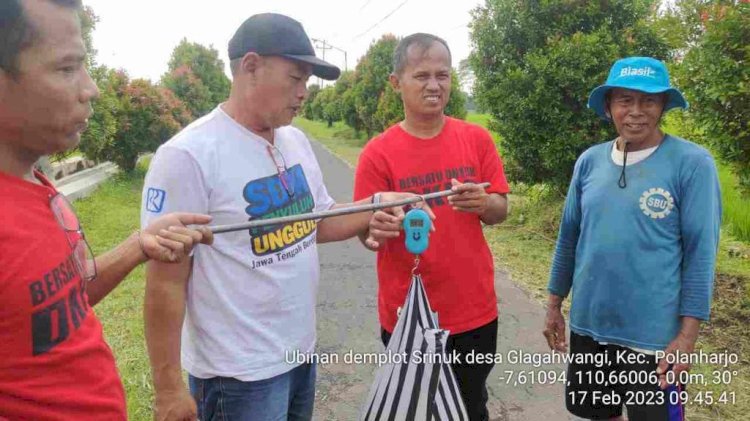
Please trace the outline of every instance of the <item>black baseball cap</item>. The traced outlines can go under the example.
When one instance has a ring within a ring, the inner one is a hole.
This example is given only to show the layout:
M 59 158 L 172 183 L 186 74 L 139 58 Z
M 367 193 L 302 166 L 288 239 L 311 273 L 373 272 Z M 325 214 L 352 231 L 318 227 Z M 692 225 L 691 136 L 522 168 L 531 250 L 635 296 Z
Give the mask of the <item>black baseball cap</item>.
M 316 57 L 315 52 L 310 40 L 299 22 L 287 16 L 274 13 L 255 14 L 243 22 L 229 42 L 228 51 L 230 60 L 243 57 L 247 52 L 254 52 L 263 56 L 278 56 L 311 64 L 313 68 L 312 74 L 330 81 L 338 78 L 340 74 L 339 68 Z

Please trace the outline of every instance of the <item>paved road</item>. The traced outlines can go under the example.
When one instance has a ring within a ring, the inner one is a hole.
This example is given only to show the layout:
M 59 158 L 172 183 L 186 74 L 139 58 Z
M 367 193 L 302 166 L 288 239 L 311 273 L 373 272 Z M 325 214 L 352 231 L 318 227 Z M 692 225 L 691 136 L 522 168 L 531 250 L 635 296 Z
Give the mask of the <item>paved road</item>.
M 348 364 L 345 355 L 350 352 L 359 355 L 383 352 L 383 347 L 379 340 L 376 296 L 375 255 L 362 247 L 356 239 L 320 246 L 321 264 L 321 280 L 317 315 L 318 337 L 318 357 L 331 359 L 328 363 L 319 365 L 316 399 L 315 420 L 356 420 L 373 379 L 376 366 L 372 364 Z M 504 359 L 504 363 L 496 366 L 490 376 L 489 388 L 490 400 L 489 404 L 491 419 L 495 421 L 546 421 L 571 419 L 564 410 L 562 385 L 515 385 L 504 380 L 505 371 L 538 373 L 542 371 L 559 372 L 564 368 L 559 365 L 544 365 L 537 367 L 509 363 L 506 358 L 519 350 L 538 356 L 547 351 L 539 330 L 544 316 L 542 307 L 511 282 L 505 272 L 498 270 L 495 281 L 500 315 L 499 321 L 498 352 Z M 320 163 L 329 192 L 338 202 L 350 202 L 353 185 L 353 172 L 345 163 L 332 155 L 315 141 L 313 147 Z M 340 359 L 337 363 L 332 362 L 334 358 Z M 542 374 L 538 380 L 545 380 Z

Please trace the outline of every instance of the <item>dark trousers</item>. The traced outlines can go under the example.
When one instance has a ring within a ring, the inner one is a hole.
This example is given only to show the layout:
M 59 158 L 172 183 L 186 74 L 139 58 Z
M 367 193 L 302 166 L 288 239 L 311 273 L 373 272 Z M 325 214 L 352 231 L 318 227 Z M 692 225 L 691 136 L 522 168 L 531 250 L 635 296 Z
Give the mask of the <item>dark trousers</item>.
M 566 406 L 569 412 L 579 417 L 594 420 L 605 420 L 623 415 L 623 406 L 627 408 L 627 414 L 630 420 L 664 421 L 675 420 L 684 421 L 684 408 L 680 403 L 680 397 L 684 389 L 682 385 L 669 387 L 664 391 L 659 388 L 654 374 L 657 367 L 656 356 L 643 354 L 621 346 L 612 344 L 602 345 L 590 337 L 570 332 L 570 353 L 574 355 L 578 354 L 589 357 L 587 361 L 578 363 L 575 358 L 568 366 L 565 394 Z M 597 365 L 593 355 L 602 358 Z
M 476 329 L 447 337 L 446 354 L 450 354 L 454 350 L 461 356 L 462 364 L 452 364 L 452 368 L 457 380 L 461 395 L 469 416 L 470 421 L 489 421 L 489 414 L 486 406 L 488 399 L 488 395 L 486 387 L 486 380 L 495 364 L 466 364 L 463 357 L 472 351 L 476 354 L 496 354 L 498 321 L 496 319 L 491 322 Z M 386 347 L 392 334 L 381 328 L 381 340 Z

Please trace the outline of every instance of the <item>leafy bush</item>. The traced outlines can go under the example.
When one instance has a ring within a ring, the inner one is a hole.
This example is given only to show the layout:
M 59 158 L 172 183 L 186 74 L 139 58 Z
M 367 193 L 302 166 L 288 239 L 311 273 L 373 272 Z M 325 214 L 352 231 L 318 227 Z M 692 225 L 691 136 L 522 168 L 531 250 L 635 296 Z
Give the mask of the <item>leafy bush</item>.
M 139 79 L 130 81 L 125 72 L 101 68 L 95 74 L 101 94 L 94 108 L 94 114 L 90 120 L 90 128 L 83 134 L 80 150 L 90 159 L 113 161 L 125 172 L 133 172 L 138 157 L 141 153 L 154 151 L 158 146 L 172 136 L 191 120 L 192 116 L 183 103 L 168 89 L 153 85 L 149 80 Z
M 174 92 L 186 105 L 195 119 L 202 116 L 227 99 L 230 91 L 231 83 L 224 71 L 224 62 L 219 58 L 218 51 L 211 46 L 207 47 L 197 43 L 193 43 L 183 38 L 175 48 L 168 64 L 168 72 L 162 77 L 161 84 Z
M 355 72 L 355 81 L 353 86 L 355 109 L 369 138 L 382 129 L 376 118 L 376 114 L 380 97 L 388 82 L 388 77 L 392 70 L 392 56 L 399 39 L 391 34 L 386 34 L 376 42 L 372 43 L 364 57 L 358 62 Z
M 475 96 L 482 108 L 489 111 L 493 118 L 491 129 L 499 133 L 509 178 L 517 182 L 534 183 L 548 183 L 563 191 L 571 177 L 575 159 L 588 147 L 614 136 L 613 128 L 585 107 L 590 90 L 605 81 L 610 66 L 617 59 L 635 54 L 667 59 L 669 51 L 648 22 L 655 1 L 641 0 L 609 2 L 573 2 L 566 0 L 553 0 L 542 2 L 520 2 L 513 0 L 487 0 L 485 5 L 475 10 L 470 32 L 476 48 L 470 59 L 475 76 Z
M 308 87 L 308 91 L 307 96 L 302 106 L 301 115 L 305 118 L 310 120 L 314 120 L 315 118 L 313 111 L 312 105 L 316 97 L 321 90 L 319 85 L 313 84 Z
M 716 5 L 705 8 L 702 13 L 705 32 L 699 43 L 688 52 L 678 72 L 678 76 L 693 109 L 693 114 L 705 132 L 705 139 L 720 156 L 733 167 L 745 192 L 750 194 L 750 129 L 747 124 L 750 119 L 750 19 L 750 5 L 746 2 L 734 3 L 730 4 Z
M 332 127 L 335 121 L 339 120 L 340 113 L 340 109 L 335 87 L 333 86 L 328 86 L 320 91 L 320 93 L 316 96 L 312 106 L 313 114 L 316 118 L 327 122 L 328 127 Z

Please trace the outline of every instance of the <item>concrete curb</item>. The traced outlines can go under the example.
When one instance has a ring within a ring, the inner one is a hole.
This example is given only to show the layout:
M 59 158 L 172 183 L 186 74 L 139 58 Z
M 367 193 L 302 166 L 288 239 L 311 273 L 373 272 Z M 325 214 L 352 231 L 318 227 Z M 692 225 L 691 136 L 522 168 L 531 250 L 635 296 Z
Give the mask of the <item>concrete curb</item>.
M 113 175 L 119 172 L 119 167 L 111 162 L 107 161 L 93 167 L 70 175 L 54 181 L 56 188 L 66 196 L 70 201 L 74 201 L 86 197 L 92 193 L 103 183 Z M 139 156 L 137 163 L 141 163 L 142 160 L 152 157 L 154 153 L 149 153 Z
M 56 184 L 56 188 L 66 196 L 71 202 L 87 196 L 97 189 L 97 187 L 119 171 L 119 168 L 113 163 L 109 162 L 105 162 L 94 167 L 57 180 Z

